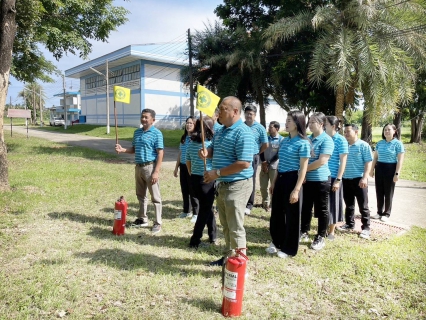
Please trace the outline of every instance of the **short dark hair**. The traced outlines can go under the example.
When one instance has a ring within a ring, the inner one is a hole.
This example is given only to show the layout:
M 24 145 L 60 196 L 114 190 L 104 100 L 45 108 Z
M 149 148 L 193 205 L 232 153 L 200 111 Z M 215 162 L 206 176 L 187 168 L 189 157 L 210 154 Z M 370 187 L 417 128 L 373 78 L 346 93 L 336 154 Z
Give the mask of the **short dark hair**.
M 278 130 L 280 129 L 280 123 L 277 121 L 272 121 L 271 120 L 270 125 L 273 125 L 274 128 Z
M 355 130 L 358 131 L 359 129 L 358 125 L 353 123 L 347 123 L 343 126 L 346 127 L 351 127 Z
M 147 109 L 144 109 L 142 110 L 141 115 L 144 113 L 149 113 L 151 115 L 154 120 L 155 118 L 155 116 L 156 114 L 154 110 L 146 108 Z
M 244 108 L 244 112 L 253 111 L 255 113 L 257 113 L 257 109 L 256 106 L 252 105 L 248 105 Z
M 382 139 L 385 140 L 386 140 L 386 138 L 384 134 L 384 131 L 387 126 L 391 126 L 395 132 L 394 133 L 393 138 L 398 138 L 398 130 L 395 125 L 391 123 L 386 123 L 388 124 L 385 124 L 382 130 Z
M 203 118 L 204 128 L 204 139 L 209 141 L 213 139 L 214 134 L 213 125 L 213 120 L 209 117 L 205 117 Z M 197 119 L 195 123 L 194 130 L 192 134 L 191 135 L 191 140 L 197 142 L 201 143 L 202 141 L 201 124 L 201 120 Z

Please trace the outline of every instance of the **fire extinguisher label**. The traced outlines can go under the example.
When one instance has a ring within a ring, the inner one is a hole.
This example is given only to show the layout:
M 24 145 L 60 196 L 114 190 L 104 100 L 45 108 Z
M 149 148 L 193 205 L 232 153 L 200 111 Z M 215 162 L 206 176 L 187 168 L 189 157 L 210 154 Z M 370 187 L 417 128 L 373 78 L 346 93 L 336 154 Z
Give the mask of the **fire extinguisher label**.
M 121 220 L 122 218 L 122 211 L 120 210 L 114 210 L 115 218 L 115 220 Z
M 223 291 L 223 295 L 227 298 L 231 299 L 235 299 L 236 297 L 237 283 L 238 277 L 238 273 L 229 271 L 230 270 L 225 269 L 224 287 Z

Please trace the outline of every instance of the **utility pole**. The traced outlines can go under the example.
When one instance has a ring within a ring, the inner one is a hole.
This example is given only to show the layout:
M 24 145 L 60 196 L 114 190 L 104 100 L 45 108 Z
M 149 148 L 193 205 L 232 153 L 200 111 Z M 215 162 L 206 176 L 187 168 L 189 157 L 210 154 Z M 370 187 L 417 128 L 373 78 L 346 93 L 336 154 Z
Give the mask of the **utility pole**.
M 107 134 L 110 134 L 110 123 L 109 100 L 109 73 L 108 64 L 108 60 L 106 60 L 106 69 L 105 73 L 106 85 L 106 108 L 107 126 Z
M 191 40 L 190 29 L 188 29 L 188 39 L 189 59 L 189 76 L 190 96 L 190 115 L 193 116 L 194 116 L 194 104 L 193 99 L 194 97 L 193 82 L 192 73 L 193 75 L 192 66 L 192 55 Z
M 37 119 L 36 116 L 36 110 L 35 93 L 35 83 L 33 83 L 32 91 L 33 97 L 33 124 L 35 124 Z
M 108 60 L 106 60 L 106 69 L 105 74 L 102 73 L 95 69 L 91 67 L 89 67 L 91 70 L 100 75 L 104 76 L 104 77 L 106 81 L 106 112 L 107 134 L 110 134 L 110 121 L 109 102 L 109 77 Z
M 65 77 L 66 76 L 62 75 L 63 79 L 63 102 L 64 106 L 65 120 L 64 118 L 65 122 L 64 128 L 66 131 L 67 127 L 67 118 L 66 101 L 66 93 L 65 89 L 66 91 L 65 82 Z
M 41 91 L 41 87 L 40 85 L 39 91 L 39 95 L 40 111 L 40 126 L 43 127 L 43 111 L 42 102 Z

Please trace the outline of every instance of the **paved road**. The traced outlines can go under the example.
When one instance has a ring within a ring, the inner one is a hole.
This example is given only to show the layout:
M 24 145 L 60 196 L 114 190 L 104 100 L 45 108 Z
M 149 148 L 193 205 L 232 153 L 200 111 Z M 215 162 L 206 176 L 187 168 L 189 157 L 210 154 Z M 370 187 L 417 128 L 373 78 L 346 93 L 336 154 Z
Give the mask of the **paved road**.
M 405 180 L 401 180 L 396 184 L 392 213 L 389 223 L 401 227 L 409 227 L 414 225 L 426 228 L 426 183 Z M 91 137 L 82 135 L 70 134 L 29 129 L 28 138 L 35 137 L 50 140 L 55 142 L 95 149 L 114 154 L 115 138 L 111 139 Z M 165 152 L 164 165 L 173 167 L 177 158 L 178 148 L 165 148 Z M 369 205 L 372 215 L 376 213 L 376 199 L 375 194 L 374 179 L 369 179 Z M 14 126 L 12 130 L 17 133 L 27 135 L 26 128 L 21 126 Z M 120 158 L 125 159 L 131 163 L 134 161 L 134 155 L 120 154 Z M 10 133 L 10 126 L 4 126 L 6 143 Z M 125 147 L 132 145 L 127 141 L 118 141 Z

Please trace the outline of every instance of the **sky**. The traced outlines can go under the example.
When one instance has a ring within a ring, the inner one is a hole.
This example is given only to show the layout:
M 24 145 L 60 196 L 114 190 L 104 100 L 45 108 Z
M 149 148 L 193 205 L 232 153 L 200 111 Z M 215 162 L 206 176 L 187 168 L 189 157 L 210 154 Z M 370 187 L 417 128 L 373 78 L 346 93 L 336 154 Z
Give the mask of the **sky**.
M 188 29 L 193 33 L 197 30 L 205 30 L 204 24 L 218 20 L 213 11 L 218 5 L 224 2 L 220 0 L 129 0 L 115 0 L 113 5 L 125 7 L 130 12 L 127 17 L 129 21 L 110 34 L 109 39 L 107 43 L 92 41 L 92 52 L 86 61 L 76 56 L 69 54 L 56 61 L 50 53 L 44 50 L 43 51 L 47 59 L 51 60 L 63 73 L 68 69 L 116 50 L 132 44 L 140 44 L 170 42 L 184 39 Z M 47 97 L 45 105 L 48 108 L 59 103 L 59 99 L 52 95 L 63 92 L 62 78 L 55 78 L 56 82 L 52 83 L 41 83 Z M 18 97 L 18 93 L 23 90 L 24 84 L 11 77 L 6 103 L 10 103 L 10 96 L 12 100 L 12 104 L 23 103 L 22 99 Z M 79 87 L 78 79 L 66 78 L 66 91 L 77 91 Z

